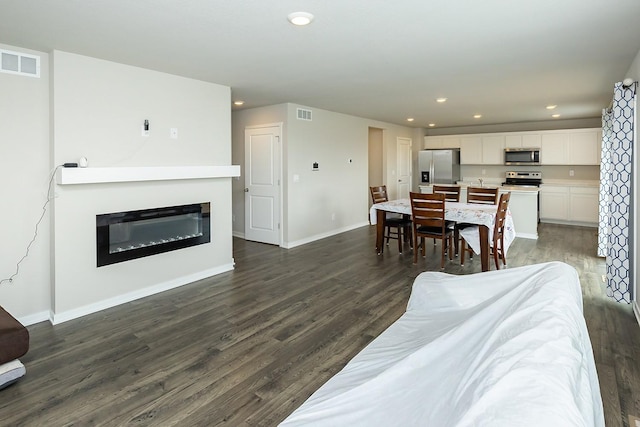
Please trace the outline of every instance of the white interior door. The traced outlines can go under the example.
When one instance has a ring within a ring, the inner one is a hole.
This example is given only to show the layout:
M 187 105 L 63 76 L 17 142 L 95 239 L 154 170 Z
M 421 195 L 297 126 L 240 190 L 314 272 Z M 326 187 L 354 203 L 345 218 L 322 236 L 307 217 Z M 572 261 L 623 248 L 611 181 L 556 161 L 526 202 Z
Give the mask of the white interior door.
M 281 145 L 281 130 L 280 125 L 260 128 L 245 128 L 245 239 L 265 243 L 280 245 L 281 241 L 280 223 L 281 201 L 280 171 Z
M 405 138 L 397 137 L 397 199 L 408 198 L 412 187 L 412 140 L 409 138 Z

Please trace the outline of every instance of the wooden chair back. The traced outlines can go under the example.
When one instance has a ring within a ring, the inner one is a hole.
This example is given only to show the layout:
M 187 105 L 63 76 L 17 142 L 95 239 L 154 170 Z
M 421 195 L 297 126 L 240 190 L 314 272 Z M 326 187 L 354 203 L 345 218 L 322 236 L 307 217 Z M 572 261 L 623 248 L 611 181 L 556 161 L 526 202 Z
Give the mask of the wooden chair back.
M 446 199 L 444 194 L 440 193 L 435 193 L 431 194 L 425 193 L 415 193 L 411 192 L 410 196 L 412 212 L 412 219 L 414 226 L 414 230 L 421 234 L 426 234 L 425 231 L 429 232 L 428 234 L 444 234 L 445 226 L 445 203 Z
M 387 192 L 386 185 L 381 185 L 383 186 L 374 186 L 370 187 L 370 191 L 373 203 L 379 203 L 388 201 L 388 196 Z
M 417 255 L 419 248 L 422 256 L 425 256 L 425 238 L 430 238 L 442 240 L 441 268 L 444 268 L 445 262 L 445 254 L 448 250 L 449 259 L 452 259 L 453 230 L 447 227 L 447 223 L 445 219 L 445 194 L 441 193 L 416 193 L 410 192 L 410 198 L 412 211 L 413 233 L 413 249 L 414 253 L 413 262 L 417 264 Z M 421 243 L 417 244 L 419 238 Z
M 437 193 L 444 194 L 446 201 L 455 202 L 460 202 L 460 186 L 455 186 L 433 185 L 433 193 Z
M 499 195 L 499 188 L 475 187 L 471 187 L 470 185 L 467 189 L 467 203 L 486 204 L 496 205 L 498 203 Z
M 493 256 L 496 269 L 500 269 L 499 260 L 502 260 L 503 265 L 506 265 L 506 255 L 504 251 L 504 231 L 508 206 L 510 198 L 510 192 L 501 194 L 498 204 L 492 241 Z
M 499 240 L 502 241 L 503 239 L 504 229 L 508 207 L 510 199 L 510 192 L 501 194 L 498 204 L 496 216 L 494 228 L 493 238 L 494 248 L 497 247 L 495 243 Z M 502 246 L 499 247 L 502 248 Z

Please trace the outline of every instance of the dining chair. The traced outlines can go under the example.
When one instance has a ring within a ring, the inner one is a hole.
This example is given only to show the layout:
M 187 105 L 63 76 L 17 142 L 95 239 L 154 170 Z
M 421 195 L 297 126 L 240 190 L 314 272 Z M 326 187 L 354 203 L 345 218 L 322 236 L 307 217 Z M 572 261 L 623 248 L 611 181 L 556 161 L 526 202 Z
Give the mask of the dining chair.
M 497 205 L 499 196 L 499 187 L 479 187 L 469 186 L 467 189 L 466 203 Z M 460 239 L 459 230 L 472 226 L 475 224 L 463 223 L 459 223 L 455 225 L 454 236 L 455 254 L 458 256 Z M 470 259 L 473 255 L 473 251 L 470 251 Z
M 386 237 L 386 244 L 389 245 L 389 239 L 398 239 L 398 250 L 400 254 L 402 252 L 403 241 L 411 242 L 410 232 L 411 234 L 411 219 L 403 215 L 397 215 L 389 213 L 386 213 L 385 220 L 385 227 L 383 240 Z M 388 201 L 388 195 L 386 185 L 369 187 L 373 203 L 379 203 Z M 384 250 L 384 244 L 380 251 L 382 254 Z
M 445 195 L 445 201 L 452 202 L 460 202 L 461 188 L 459 185 L 432 185 L 433 193 L 440 193 Z M 456 223 L 453 221 L 447 221 L 447 227 L 451 229 L 455 232 L 456 228 Z M 458 246 L 455 242 L 455 251 L 456 257 L 458 250 Z M 436 240 L 434 238 L 434 245 L 436 244 Z
M 510 198 L 510 191 L 501 195 L 498 202 L 492 238 L 490 242 L 490 247 L 496 268 L 498 271 L 500 269 L 499 260 L 506 266 L 506 254 L 504 248 L 504 231 L 508 206 Z M 472 248 L 467 249 L 464 237 L 461 238 L 461 265 L 464 265 L 465 253 L 468 249 L 472 254 L 473 252 Z M 472 235 L 479 235 L 479 225 L 474 225 L 465 229 L 465 234 L 468 230 L 474 234 Z
M 411 192 L 410 197 L 412 213 L 413 229 L 413 250 L 414 252 L 413 263 L 417 264 L 417 256 L 419 247 L 423 258 L 425 255 L 425 238 L 432 238 L 442 241 L 441 264 L 441 269 L 444 269 L 445 263 L 445 254 L 448 250 L 449 261 L 452 259 L 452 246 L 453 230 L 447 227 L 447 222 L 445 219 L 445 195 L 441 193 L 435 193 L 431 194 L 423 193 L 415 193 Z M 418 239 L 420 239 L 420 243 L 418 246 Z
M 499 194 L 499 187 L 492 188 L 488 187 L 476 187 L 468 186 L 467 189 L 467 203 L 489 204 L 494 205 L 498 204 Z
M 454 185 L 432 185 L 433 193 L 440 193 L 445 195 L 445 201 L 460 202 L 460 197 L 461 187 Z

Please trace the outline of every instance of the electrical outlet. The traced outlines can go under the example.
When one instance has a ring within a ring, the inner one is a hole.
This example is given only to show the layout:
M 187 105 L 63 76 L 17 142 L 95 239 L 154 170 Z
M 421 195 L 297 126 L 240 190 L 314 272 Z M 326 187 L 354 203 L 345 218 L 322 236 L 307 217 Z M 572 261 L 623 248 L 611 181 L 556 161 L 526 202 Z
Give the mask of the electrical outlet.
M 481 173 L 483 176 L 486 175 L 486 169 L 482 169 L 481 172 Z
M 178 129 L 176 128 L 170 128 L 170 138 L 173 139 L 177 139 L 178 137 Z
M 332 221 L 335 221 L 336 217 L 336 214 L 334 213 L 332 213 L 331 217 Z
M 569 171 L 569 176 L 572 177 L 574 176 L 574 170 L 572 169 L 570 170 Z

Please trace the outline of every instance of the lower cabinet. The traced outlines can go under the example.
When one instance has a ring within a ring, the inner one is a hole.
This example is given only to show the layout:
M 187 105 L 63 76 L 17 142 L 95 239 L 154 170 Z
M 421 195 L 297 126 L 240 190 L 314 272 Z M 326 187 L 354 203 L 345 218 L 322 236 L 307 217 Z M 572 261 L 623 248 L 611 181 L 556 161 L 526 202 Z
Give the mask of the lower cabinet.
M 566 186 L 544 185 L 540 187 L 540 219 L 544 222 L 554 222 L 581 225 L 589 225 L 596 226 L 598 222 L 599 189 L 597 187 L 575 186 L 572 187 Z
M 572 187 L 570 192 L 569 213 L 569 218 L 573 221 L 587 223 L 598 223 L 599 219 L 599 189 L 591 187 Z
M 552 220 L 569 221 L 569 210 L 568 206 L 569 196 L 569 188 L 560 186 L 549 186 L 545 185 L 540 187 L 540 220 Z

